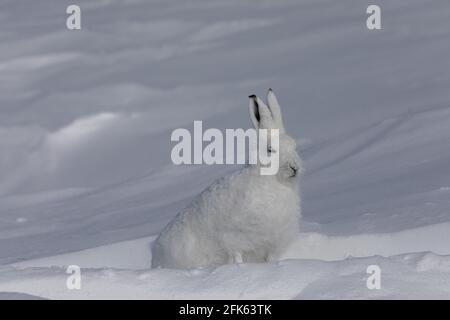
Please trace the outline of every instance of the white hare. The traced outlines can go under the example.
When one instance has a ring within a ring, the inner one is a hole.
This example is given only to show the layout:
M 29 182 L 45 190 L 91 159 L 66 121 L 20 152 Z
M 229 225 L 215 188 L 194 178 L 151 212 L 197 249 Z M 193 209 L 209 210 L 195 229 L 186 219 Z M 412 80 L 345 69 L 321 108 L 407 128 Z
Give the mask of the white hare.
M 229 263 L 252 262 L 264 262 L 274 260 L 286 246 L 299 233 L 300 209 L 300 201 L 297 178 L 302 173 L 302 163 L 297 153 L 295 140 L 285 133 L 279 104 L 273 92 L 270 88 L 267 96 L 268 106 L 255 96 L 250 96 L 250 117 L 256 129 L 279 129 L 279 150 L 270 149 L 269 152 L 279 152 L 279 169 L 277 175 L 260 175 L 260 164 L 247 165 L 240 170 L 219 179 L 206 189 L 165 228 L 152 245 L 152 267 L 179 268 L 192 268 L 206 266 L 215 266 Z

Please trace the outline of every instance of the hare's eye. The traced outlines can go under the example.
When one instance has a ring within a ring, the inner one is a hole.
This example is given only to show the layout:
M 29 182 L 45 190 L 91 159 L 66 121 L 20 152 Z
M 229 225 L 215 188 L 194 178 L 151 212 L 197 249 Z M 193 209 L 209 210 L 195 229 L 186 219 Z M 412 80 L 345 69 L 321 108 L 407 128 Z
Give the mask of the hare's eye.
M 270 155 L 270 153 L 274 153 L 277 151 L 273 149 L 272 148 L 270 145 L 267 150 Z

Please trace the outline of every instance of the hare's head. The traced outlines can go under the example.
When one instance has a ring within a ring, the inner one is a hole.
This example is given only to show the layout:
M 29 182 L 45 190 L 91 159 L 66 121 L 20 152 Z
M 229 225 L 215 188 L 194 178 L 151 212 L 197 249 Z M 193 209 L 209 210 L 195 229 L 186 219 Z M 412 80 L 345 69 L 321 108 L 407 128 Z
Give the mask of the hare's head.
M 249 110 L 251 119 L 256 129 L 267 129 L 269 133 L 267 137 L 271 137 L 270 133 L 271 129 L 279 129 L 279 142 L 277 146 L 269 140 L 266 144 L 260 144 L 260 146 L 267 145 L 267 153 L 270 154 L 278 153 L 279 167 L 277 174 L 277 178 L 284 182 L 287 181 L 293 181 L 301 174 L 303 169 L 301 160 L 296 150 L 296 141 L 286 133 L 283 123 L 281 110 L 276 97 L 272 89 L 269 89 L 267 96 L 267 105 L 255 95 L 251 95 L 250 98 Z

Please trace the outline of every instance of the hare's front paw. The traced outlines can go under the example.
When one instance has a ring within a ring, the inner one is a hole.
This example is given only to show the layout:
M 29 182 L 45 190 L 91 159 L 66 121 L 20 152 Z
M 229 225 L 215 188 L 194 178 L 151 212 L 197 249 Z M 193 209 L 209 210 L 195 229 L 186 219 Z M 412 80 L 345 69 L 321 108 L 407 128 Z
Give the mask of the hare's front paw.
M 242 253 L 240 252 L 236 252 L 231 255 L 230 255 L 229 259 L 229 263 L 234 264 L 244 263 L 243 262 Z
M 270 262 L 276 261 L 278 260 L 278 256 L 275 254 L 267 254 L 265 258 L 265 262 L 269 263 Z

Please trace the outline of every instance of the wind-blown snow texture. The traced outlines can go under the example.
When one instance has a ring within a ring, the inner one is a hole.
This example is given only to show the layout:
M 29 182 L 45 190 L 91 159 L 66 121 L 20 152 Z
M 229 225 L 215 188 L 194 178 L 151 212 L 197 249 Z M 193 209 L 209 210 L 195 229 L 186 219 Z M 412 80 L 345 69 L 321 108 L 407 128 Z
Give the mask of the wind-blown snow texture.
M 264 1 L 118 1 L 77 1 L 82 9 L 82 31 L 65 30 L 65 10 L 70 1 L 7 1 L 0 3 L 0 285 L 0 298 L 439 298 L 450 298 L 450 221 L 450 2 L 443 0 L 377 1 L 382 9 L 382 31 L 368 31 L 365 25 L 367 1 L 298 0 Z M 250 127 L 246 97 L 253 92 L 262 96 L 268 87 L 274 87 L 284 110 L 287 131 L 298 140 L 306 172 L 302 185 L 304 233 L 286 252 L 283 262 L 267 264 L 228 265 L 215 269 L 189 270 L 150 270 L 149 244 L 162 227 L 201 190 L 222 174 L 237 168 L 226 166 L 175 167 L 170 161 L 170 130 L 179 127 L 191 128 L 194 120 L 204 120 L 204 127 L 233 128 Z M 64 265 L 77 264 L 83 268 L 83 290 L 68 291 Z M 378 264 L 382 271 L 382 290 L 368 290 L 365 284 L 367 265 Z

